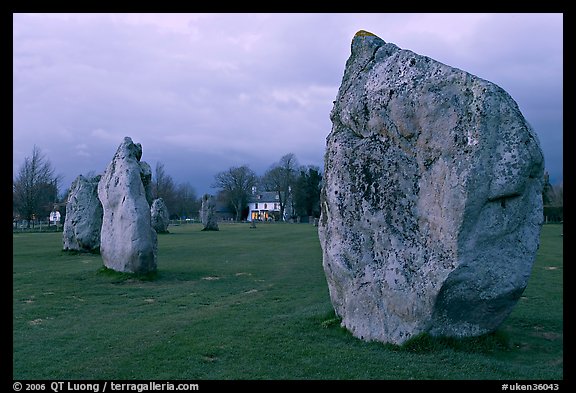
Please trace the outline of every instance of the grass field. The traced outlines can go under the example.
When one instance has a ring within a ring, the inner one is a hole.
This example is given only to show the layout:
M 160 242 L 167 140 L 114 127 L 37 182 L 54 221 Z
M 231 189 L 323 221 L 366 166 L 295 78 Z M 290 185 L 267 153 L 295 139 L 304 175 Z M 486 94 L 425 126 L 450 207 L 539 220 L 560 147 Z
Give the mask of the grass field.
M 512 314 L 494 334 L 463 340 L 434 339 L 424 336 L 401 347 L 358 340 L 340 327 L 330 303 L 316 227 L 308 224 L 260 224 L 253 230 L 246 224 L 221 224 L 219 232 L 203 232 L 198 224 L 169 227 L 170 233 L 158 237 L 158 273 L 149 277 L 137 277 L 105 270 L 100 255 L 64 253 L 60 233 L 25 233 L 13 235 L 13 379 L 94 380 L 279 380 L 319 379 L 334 380 L 502 380 L 563 380 L 563 241 L 561 224 L 543 226 L 541 245 L 528 286 Z

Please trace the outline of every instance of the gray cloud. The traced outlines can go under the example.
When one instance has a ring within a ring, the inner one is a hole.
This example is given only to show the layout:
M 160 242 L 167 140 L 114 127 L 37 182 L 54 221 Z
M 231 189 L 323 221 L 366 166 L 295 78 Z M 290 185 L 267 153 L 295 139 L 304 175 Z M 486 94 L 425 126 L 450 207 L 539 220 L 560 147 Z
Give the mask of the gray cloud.
M 78 174 L 103 171 L 125 135 L 143 145 L 143 159 L 153 166 L 160 160 L 177 182 L 188 182 L 200 192 L 209 192 L 215 174 L 232 166 L 246 164 L 259 173 L 288 152 L 294 153 L 302 164 L 322 165 L 326 137 L 331 127 L 329 114 L 340 83 L 354 33 L 361 29 L 369 30 L 387 41 L 467 71 L 498 84 L 510 93 L 540 137 L 552 181 L 562 181 L 562 95 L 563 27 L 562 14 L 328 14 L 13 14 L 13 163 L 15 172 L 36 145 L 46 154 L 68 187 Z

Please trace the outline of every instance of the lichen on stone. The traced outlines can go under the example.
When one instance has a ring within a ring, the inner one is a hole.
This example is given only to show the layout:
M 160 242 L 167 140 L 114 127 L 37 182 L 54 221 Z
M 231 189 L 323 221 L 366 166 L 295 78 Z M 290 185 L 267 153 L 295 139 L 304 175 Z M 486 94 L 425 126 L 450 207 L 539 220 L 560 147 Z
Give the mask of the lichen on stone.
M 359 30 L 355 35 L 354 37 L 359 37 L 372 36 L 376 37 L 376 35 L 370 32 L 363 30 Z

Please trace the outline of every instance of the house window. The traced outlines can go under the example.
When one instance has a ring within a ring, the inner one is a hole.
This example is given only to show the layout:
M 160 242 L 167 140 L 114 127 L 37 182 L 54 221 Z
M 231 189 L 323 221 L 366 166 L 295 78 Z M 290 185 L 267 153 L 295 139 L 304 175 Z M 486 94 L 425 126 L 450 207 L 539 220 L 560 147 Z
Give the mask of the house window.
M 264 209 L 267 209 L 267 203 L 264 203 Z
M 256 201 L 255 205 L 255 209 L 258 209 L 258 204 Z

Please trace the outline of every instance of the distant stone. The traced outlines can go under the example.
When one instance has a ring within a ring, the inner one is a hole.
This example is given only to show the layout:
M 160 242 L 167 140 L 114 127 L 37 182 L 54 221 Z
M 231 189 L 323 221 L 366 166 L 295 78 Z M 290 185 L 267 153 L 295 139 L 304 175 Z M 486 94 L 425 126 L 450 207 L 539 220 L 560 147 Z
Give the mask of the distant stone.
M 151 208 L 151 224 L 153 229 L 158 233 L 168 233 L 169 219 L 169 212 L 163 198 L 158 198 L 153 201 Z
M 469 337 L 494 331 L 510 313 L 526 287 L 538 247 L 542 220 L 543 155 L 536 135 L 509 94 L 497 85 L 466 72 L 386 42 L 370 33 L 363 32 L 352 38 L 351 52 L 331 115 L 332 129 L 327 138 L 319 231 L 325 273 L 333 306 L 343 325 L 357 338 L 399 344 L 420 333 L 428 333 L 434 336 Z
M 97 190 L 99 181 L 101 177 L 100 175 L 90 178 L 79 175 L 72 184 L 69 191 L 66 204 L 66 215 L 63 230 L 63 250 L 68 251 L 90 252 L 94 253 L 99 252 L 100 244 L 100 235 L 102 223 L 103 211 L 102 205 L 99 199 Z
M 201 213 L 201 221 L 203 225 L 203 231 L 218 231 L 219 229 L 217 218 L 215 210 L 215 204 L 214 197 L 208 194 L 204 194 L 202 198 Z
M 103 205 L 103 218 L 100 250 L 105 266 L 116 271 L 131 273 L 145 273 L 154 272 L 157 268 L 157 235 L 151 224 L 151 199 L 147 190 L 150 184 L 151 174 L 150 167 L 147 163 L 140 161 L 142 154 L 142 148 L 139 143 L 135 144 L 130 137 L 125 137 L 105 171 L 98 185 L 98 195 Z
M 149 206 L 152 206 L 154 200 L 152 192 L 152 171 L 150 165 L 144 161 L 139 162 L 141 172 L 140 173 L 140 177 L 142 184 L 144 188 L 144 192 L 145 198 Z

